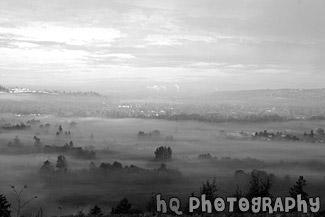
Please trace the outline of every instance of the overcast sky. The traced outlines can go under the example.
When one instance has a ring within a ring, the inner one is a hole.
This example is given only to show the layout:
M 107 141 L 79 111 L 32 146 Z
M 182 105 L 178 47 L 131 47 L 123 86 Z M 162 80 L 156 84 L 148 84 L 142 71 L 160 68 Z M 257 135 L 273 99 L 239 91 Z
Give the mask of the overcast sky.
M 205 93 L 218 90 L 262 89 L 269 88 L 324 88 L 325 70 L 325 0 L 159 0 L 0 0 L 0 84 L 5 85 L 37 86 L 51 89 L 66 88 L 86 88 L 104 92 L 160 92 Z

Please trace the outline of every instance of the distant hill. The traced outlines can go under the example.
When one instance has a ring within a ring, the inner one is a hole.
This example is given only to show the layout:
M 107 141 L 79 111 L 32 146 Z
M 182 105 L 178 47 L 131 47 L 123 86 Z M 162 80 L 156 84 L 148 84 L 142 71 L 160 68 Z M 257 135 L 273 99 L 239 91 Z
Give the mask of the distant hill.
M 325 89 L 273 89 L 275 90 L 268 89 L 263 90 L 254 90 L 232 91 L 220 91 L 214 92 L 208 95 L 207 98 L 215 100 L 226 101 L 232 101 L 230 100 L 239 101 L 262 100 L 301 100 L 305 101 L 316 100 L 325 100 Z

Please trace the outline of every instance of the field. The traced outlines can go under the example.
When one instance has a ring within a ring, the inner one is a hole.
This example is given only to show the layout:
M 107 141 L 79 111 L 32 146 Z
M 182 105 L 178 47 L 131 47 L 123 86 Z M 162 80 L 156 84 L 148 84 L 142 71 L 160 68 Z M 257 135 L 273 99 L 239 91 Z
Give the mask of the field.
M 311 161 L 321 166 L 324 162 L 325 151 L 323 143 L 313 143 L 282 141 L 257 141 L 238 138 L 229 139 L 223 134 L 243 131 L 254 132 L 262 130 L 288 132 L 300 134 L 324 126 L 325 121 L 295 121 L 280 123 L 247 123 L 243 124 L 233 123 L 205 123 L 190 121 L 177 121 L 125 119 L 81 118 L 65 118 L 50 116 L 26 116 L 2 115 L 0 118 L 2 123 L 18 124 L 35 118 L 41 122 L 31 124 L 32 130 L 2 130 L 0 137 L 0 147 L 4 147 L 17 136 L 24 147 L 21 151 L 10 152 L 6 149 L 2 150 L 0 157 L 0 191 L 10 195 L 10 185 L 20 187 L 26 184 L 28 189 L 26 197 L 37 195 L 38 199 L 33 201 L 29 209 L 37 207 L 46 207 L 46 212 L 53 215 L 58 213 L 58 206 L 62 207 L 63 213 L 74 213 L 80 210 L 86 210 L 91 206 L 98 204 L 107 212 L 120 200 L 125 196 L 138 208 L 143 209 L 150 196 L 160 192 L 164 197 L 177 196 L 184 199 L 193 192 L 198 193 L 202 183 L 208 179 L 216 178 L 219 188 L 218 195 L 227 196 L 234 194 L 236 186 L 235 171 L 241 169 L 248 174 L 254 169 L 263 170 L 270 174 L 274 174 L 278 180 L 271 192 L 278 197 L 287 195 L 290 187 L 302 174 L 309 184 L 306 189 L 310 196 L 325 196 L 324 179 L 324 169 L 310 166 Z M 25 151 L 34 146 L 34 135 L 38 136 L 43 145 L 63 145 L 73 140 L 74 146 L 95 150 L 97 158 L 92 160 L 78 159 L 66 155 L 69 170 L 75 173 L 88 169 L 91 160 L 98 166 L 103 162 L 112 163 L 116 160 L 126 166 L 135 165 L 139 167 L 152 170 L 159 167 L 161 162 L 154 160 L 154 153 L 157 147 L 164 146 L 172 147 L 172 160 L 165 162 L 168 168 L 175 169 L 181 172 L 182 178 L 163 183 L 157 183 L 153 180 L 134 182 L 139 177 L 125 176 L 119 182 L 105 181 L 98 181 L 94 178 L 62 180 L 58 183 L 46 181 L 40 177 L 39 171 L 44 161 L 48 160 L 55 164 L 58 154 L 52 153 L 38 153 Z M 154 138 L 141 138 L 137 137 L 139 130 L 148 133 L 159 129 L 160 135 Z M 55 136 L 60 124 L 64 130 L 72 133 L 68 136 Z M 206 160 L 198 159 L 199 155 L 209 153 L 214 159 Z M 39 125 L 48 123 L 52 126 L 48 130 L 40 129 Z M 286 175 L 290 175 L 290 182 L 285 185 L 283 180 Z M 70 125 L 73 121 L 77 125 Z

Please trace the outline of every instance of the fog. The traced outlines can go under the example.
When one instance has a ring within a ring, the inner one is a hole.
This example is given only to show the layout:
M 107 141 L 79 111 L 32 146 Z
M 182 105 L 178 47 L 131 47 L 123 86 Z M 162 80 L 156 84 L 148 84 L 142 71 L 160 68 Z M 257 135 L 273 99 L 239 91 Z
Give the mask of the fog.
M 65 214 L 75 213 L 79 210 L 86 210 L 93 205 L 100 205 L 106 210 L 110 210 L 119 200 L 125 196 L 137 207 L 143 209 L 151 196 L 157 193 L 162 193 L 167 197 L 175 195 L 184 199 L 192 192 L 198 192 L 202 183 L 206 180 L 216 177 L 221 190 L 219 194 L 225 196 L 233 194 L 236 186 L 234 177 L 235 171 L 241 169 L 248 173 L 255 169 L 263 170 L 270 174 L 274 174 L 278 180 L 274 186 L 274 192 L 278 195 L 287 195 L 290 185 L 281 184 L 285 175 L 290 175 L 292 185 L 298 176 L 302 175 L 308 180 L 310 195 L 325 195 L 324 189 L 316 186 L 323 186 L 324 180 L 324 171 L 323 167 L 325 151 L 320 143 L 313 143 L 278 141 L 256 141 L 230 137 L 226 135 L 249 129 L 250 133 L 264 129 L 271 131 L 286 131 L 303 133 L 309 129 L 324 125 L 324 121 L 313 122 L 303 121 L 280 123 L 247 124 L 225 123 L 205 123 L 190 121 L 173 121 L 130 119 L 66 118 L 51 116 L 38 116 L 35 123 L 31 124 L 32 128 L 28 130 L 2 130 L 0 141 L 1 145 L 0 166 L 1 177 L 0 184 L 0 191 L 10 195 L 12 184 L 18 188 L 27 185 L 26 197 L 38 196 L 27 209 L 33 210 L 41 206 L 49 214 L 57 215 L 59 205 Z M 64 154 L 68 163 L 68 171 L 66 175 L 59 174 L 49 178 L 43 178 L 39 171 L 46 159 L 55 166 L 59 153 L 45 153 L 36 151 L 34 144 L 34 135 L 40 138 L 42 145 L 54 145 L 61 146 L 72 141 L 75 147 L 81 147 L 86 150 L 92 150 L 96 152 L 96 159 L 80 159 L 74 155 Z M 96 172 L 96 178 L 90 174 L 89 167 L 90 162 L 94 162 L 97 168 L 103 162 L 111 164 L 115 161 L 121 162 L 122 167 L 134 165 L 142 169 L 138 173 L 122 172 L 100 172 Z M 161 146 L 167 146 L 172 148 L 172 160 L 165 162 L 169 171 L 178 171 L 180 176 L 171 175 L 155 172 L 162 163 L 154 160 L 154 151 Z M 4 115 L 4 122 L 15 124 L 31 120 L 32 116 L 24 116 Z M 138 131 L 149 132 L 159 129 L 160 135 L 156 137 L 142 138 L 138 136 Z M 8 148 L 8 143 L 18 137 L 22 147 Z M 61 124 L 63 132 L 70 131 L 70 135 L 55 135 Z M 212 159 L 199 159 L 199 154 L 211 154 Z M 39 126 L 50 122 L 50 128 L 45 129 Z M 14 198 L 9 198 L 14 204 Z

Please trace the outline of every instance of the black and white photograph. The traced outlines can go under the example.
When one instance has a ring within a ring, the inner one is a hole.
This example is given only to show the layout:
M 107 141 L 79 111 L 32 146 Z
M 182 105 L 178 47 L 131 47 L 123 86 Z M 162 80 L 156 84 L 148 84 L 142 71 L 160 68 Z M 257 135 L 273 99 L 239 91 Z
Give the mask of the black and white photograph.
M 325 217 L 325 0 L 0 0 L 0 217 L 241 217 Z

